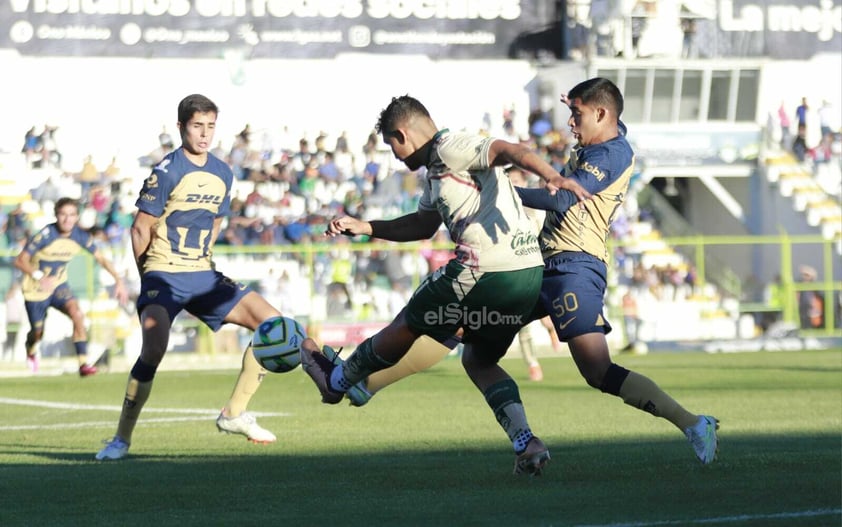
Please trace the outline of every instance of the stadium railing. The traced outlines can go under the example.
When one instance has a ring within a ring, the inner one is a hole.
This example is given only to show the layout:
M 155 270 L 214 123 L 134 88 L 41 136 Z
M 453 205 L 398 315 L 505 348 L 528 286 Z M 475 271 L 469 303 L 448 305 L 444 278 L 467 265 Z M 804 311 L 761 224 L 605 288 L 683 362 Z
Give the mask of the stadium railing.
M 332 259 L 397 251 L 416 256 L 421 249 L 452 250 L 452 244 L 408 243 L 355 243 L 338 244 L 324 243 L 275 246 L 216 246 L 214 256 L 218 268 L 231 277 L 260 288 L 267 275 L 286 273 L 289 287 L 283 299 L 273 293 L 263 293 L 286 314 L 296 317 L 311 328 L 330 329 L 356 339 L 384 325 L 394 315 L 383 310 L 386 294 L 375 294 L 369 291 L 365 301 L 368 309 L 329 314 L 326 287 L 330 280 L 329 266 Z M 771 236 L 692 236 L 663 238 L 669 245 L 683 249 L 695 266 L 700 287 L 711 282 L 717 273 L 709 267 L 711 251 L 728 252 L 730 248 L 740 247 L 739 255 L 758 250 L 767 264 L 773 261 L 775 274 L 780 275 L 779 290 L 780 306 L 741 292 L 738 298 L 740 313 L 780 313 L 779 321 L 798 327 L 799 319 L 797 295 L 805 291 L 820 291 L 825 298 L 823 322 L 819 328 L 799 329 L 799 335 L 842 336 L 840 321 L 840 301 L 842 286 L 833 242 L 816 235 L 792 236 L 782 234 Z M 93 339 L 104 340 L 103 345 L 111 347 L 127 337 L 136 318 L 131 309 L 119 308 L 99 279 L 100 271 L 91 256 L 83 255 L 73 261 L 69 270 L 70 285 L 87 311 Z M 188 316 L 180 317 L 174 325 L 178 350 L 211 352 L 220 345 L 220 339 L 229 339 L 225 345 L 242 345 L 247 336 L 237 333 L 214 337 L 204 326 Z M 796 274 L 806 247 L 821 255 L 820 261 L 811 263 L 819 272 L 814 282 L 798 282 Z M 0 250 L 0 293 L 5 297 L 14 275 L 12 262 L 16 254 Z M 413 291 L 428 270 L 419 265 L 409 277 L 405 293 Z M 608 316 L 613 320 L 622 321 L 621 307 L 608 292 Z M 378 275 L 369 286 L 383 293 L 389 286 L 389 281 Z M 611 248 L 623 247 L 624 242 L 612 240 Z

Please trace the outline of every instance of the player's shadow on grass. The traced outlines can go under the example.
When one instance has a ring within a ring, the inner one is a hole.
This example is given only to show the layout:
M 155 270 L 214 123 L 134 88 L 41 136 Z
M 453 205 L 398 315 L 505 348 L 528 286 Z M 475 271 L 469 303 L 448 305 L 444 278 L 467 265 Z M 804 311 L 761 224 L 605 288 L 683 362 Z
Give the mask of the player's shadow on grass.
M 195 454 L 179 447 L 180 456 L 140 451 L 116 462 L 95 462 L 93 452 L 79 453 L 54 449 L 28 450 L 24 444 L 0 444 L 0 455 L 43 458 L 44 463 L 8 463 L 1 468 L 3 497 L 33 525 L 249 525 L 598 525 L 622 522 L 673 522 L 722 517 L 830 510 L 812 521 L 748 523 L 754 525 L 838 525 L 841 484 L 842 440 L 838 434 L 723 435 L 719 460 L 711 466 L 701 466 L 683 440 L 648 439 L 569 443 L 560 435 L 544 437 L 554 456 L 540 479 L 512 476 L 513 454 L 501 446 L 450 446 L 443 444 L 420 450 L 402 449 L 399 444 L 386 451 L 368 451 L 363 444 L 351 451 L 324 453 L 324 448 L 307 455 L 284 453 L 283 444 L 241 455 L 208 455 L 197 442 Z
M 842 365 L 838 366 L 807 366 L 793 365 L 789 366 L 773 365 L 756 365 L 728 365 L 727 370 L 760 371 L 766 372 L 771 371 L 792 372 L 831 373 L 837 373 L 842 372 Z M 711 370 L 721 374 L 723 365 L 703 364 L 673 364 L 669 365 L 663 364 L 653 364 L 641 363 L 635 367 L 641 370 L 689 370 L 693 371 L 706 370 Z M 618 359 L 618 362 L 622 363 L 622 359 Z

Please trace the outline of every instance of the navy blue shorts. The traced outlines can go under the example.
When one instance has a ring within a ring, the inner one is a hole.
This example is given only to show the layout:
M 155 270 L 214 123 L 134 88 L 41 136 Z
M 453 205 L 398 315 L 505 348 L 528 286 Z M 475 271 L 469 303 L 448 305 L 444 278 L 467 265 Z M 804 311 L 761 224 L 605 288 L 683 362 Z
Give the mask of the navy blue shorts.
M 237 282 L 214 270 L 181 273 L 151 272 L 144 275 L 141 281 L 141 290 L 137 302 L 137 311 L 139 315 L 147 305 L 159 305 L 165 307 L 172 322 L 181 310 L 185 310 L 198 318 L 214 331 L 218 330 L 224 323 L 224 319 L 246 294 L 253 290 L 248 286 Z
M 593 256 L 586 253 L 574 252 L 564 252 L 553 256 L 545 261 L 543 277 L 539 301 L 531 317 L 532 320 L 539 319 L 548 314 L 551 318 L 560 341 L 567 341 L 580 335 L 597 332 L 606 334 L 613 330 L 603 314 L 607 271 L 605 263 Z
M 38 330 L 42 329 L 48 308 L 53 307 L 61 311 L 66 313 L 65 307 L 68 301 L 76 299 L 67 283 L 61 283 L 46 300 L 38 301 L 25 301 L 25 309 L 32 329 Z

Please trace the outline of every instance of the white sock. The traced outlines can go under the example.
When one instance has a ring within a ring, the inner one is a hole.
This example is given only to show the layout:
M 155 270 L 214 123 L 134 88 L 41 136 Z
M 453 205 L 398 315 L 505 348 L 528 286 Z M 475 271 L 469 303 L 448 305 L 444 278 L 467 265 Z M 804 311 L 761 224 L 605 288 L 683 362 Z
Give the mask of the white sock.
M 513 445 L 515 453 L 519 454 L 523 453 L 526 449 L 529 442 L 534 436 L 530 429 L 521 430 L 513 440 Z
M 346 392 L 353 386 L 345 379 L 343 368 L 339 366 L 335 367 L 331 373 L 330 384 L 331 389 L 337 392 Z

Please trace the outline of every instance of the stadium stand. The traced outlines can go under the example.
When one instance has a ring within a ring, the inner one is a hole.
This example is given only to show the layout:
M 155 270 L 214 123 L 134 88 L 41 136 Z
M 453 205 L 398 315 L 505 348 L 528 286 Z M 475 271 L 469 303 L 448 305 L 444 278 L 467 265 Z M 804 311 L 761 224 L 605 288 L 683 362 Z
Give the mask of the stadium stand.
M 830 193 L 834 188 L 823 186 L 812 171 L 802 163 L 798 163 L 790 154 L 784 153 L 779 156 L 767 161 L 766 173 L 769 184 L 776 184 L 782 196 L 791 198 L 793 207 L 798 211 L 805 214 L 808 224 L 817 228 L 826 239 L 838 241 L 842 236 L 842 207 L 840 203 L 840 194 L 834 196 Z M 842 180 L 842 175 L 837 164 L 827 166 L 827 170 L 835 175 L 837 179 Z

